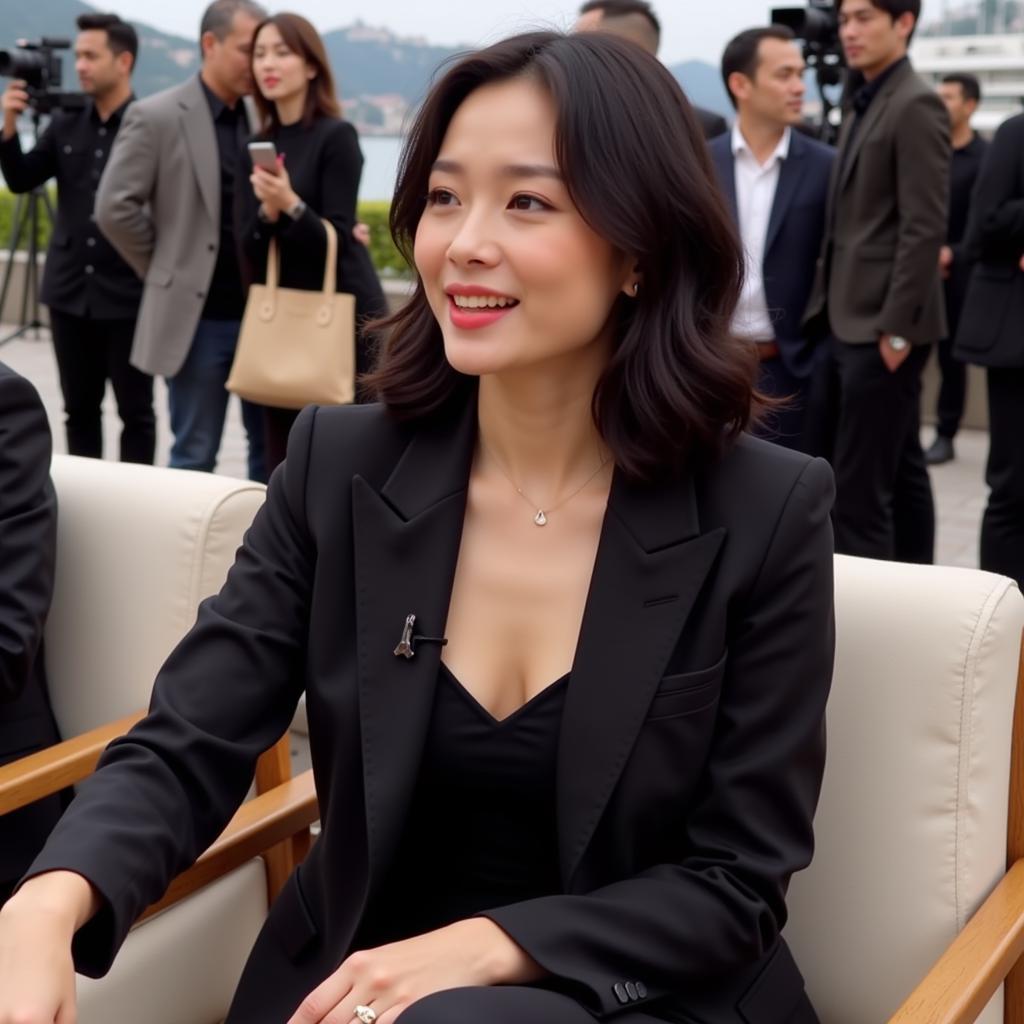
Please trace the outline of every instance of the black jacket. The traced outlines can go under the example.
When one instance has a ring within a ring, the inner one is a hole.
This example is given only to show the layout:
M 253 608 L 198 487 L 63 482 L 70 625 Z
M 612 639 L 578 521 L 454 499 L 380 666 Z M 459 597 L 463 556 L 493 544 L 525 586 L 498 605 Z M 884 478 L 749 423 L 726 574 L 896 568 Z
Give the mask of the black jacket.
M 34 386 L 0 362 L 0 765 L 59 741 L 47 697 L 42 649 L 43 629 L 53 593 L 56 543 L 56 499 L 49 475 L 51 440 L 46 414 Z M 40 848 L 61 811 L 58 799 L 54 798 L 0 818 L 0 889 L 23 873 Z
M 101 122 L 91 101 L 80 111 L 57 111 L 35 147 L 27 154 L 23 152 L 17 135 L 0 144 L 0 169 L 12 193 L 25 193 L 55 178 L 57 186 L 57 208 L 40 297 L 48 307 L 72 315 L 97 319 L 134 320 L 142 297 L 142 282 L 100 231 L 93 217 L 96 190 L 127 105 L 114 112 L 106 122 Z
M 815 343 L 808 338 L 802 326 L 802 318 L 814 283 L 818 257 L 824 234 L 830 176 L 835 157 L 833 149 L 794 130 L 791 134 L 789 155 L 782 163 L 770 218 L 762 267 L 766 297 L 782 361 L 790 373 L 798 379 L 808 379 L 813 369 Z M 730 133 L 712 140 L 709 146 L 720 184 L 728 202 L 735 223 L 739 226 L 732 138 Z
M 802 979 L 781 937 L 788 877 L 808 863 L 824 756 L 824 713 L 833 661 L 832 478 L 826 463 L 744 437 L 714 468 L 660 485 L 631 485 L 615 474 L 567 695 L 557 767 L 557 826 L 563 893 L 486 912 L 563 986 L 604 1018 L 620 1013 L 625 982 L 642 983 L 647 996 L 626 1002 L 664 1019 L 736 1024 L 784 1024 L 806 1005 Z M 432 427 L 401 427 L 379 406 L 307 409 L 292 430 L 288 455 L 219 595 L 203 603 L 196 626 L 168 660 L 156 683 L 149 717 L 109 749 L 31 871 L 70 867 L 94 882 L 107 904 L 76 938 L 77 969 L 92 974 L 106 970 L 132 921 L 218 833 L 246 793 L 256 757 L 285 732 L 304 688 L 323 832 L 274 906 L 240 983 L 228 1022 L 281 1021 L 347 954 L 363 909 L 382 883 L 399 844 L 433 703 L 440 648 L 421 644 L 412 660 L 393 655 L 407 614 L 415 613 L 424 635 L 441 636 L 447 617 L 476 433 L 475 402 Z
M 963 361 L 990 367 L 1024 368 L 1024 273 L 1019 265 L 1024 252 L 1024 114 L 1018 114 L 1001 125 L 986 155 L 974 190 L 966 237 L 963 246 L 967 259 L 974 262 L 963 305 L 953 354 Z

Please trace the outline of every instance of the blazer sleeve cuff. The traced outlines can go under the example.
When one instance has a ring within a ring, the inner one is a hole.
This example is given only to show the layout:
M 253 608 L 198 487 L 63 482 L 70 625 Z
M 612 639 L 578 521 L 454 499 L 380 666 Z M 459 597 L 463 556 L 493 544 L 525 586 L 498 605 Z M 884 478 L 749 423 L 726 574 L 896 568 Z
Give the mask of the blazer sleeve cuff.
M 544 984 L 572 996 L 601 1018 L 635 1009 L 669 994 L 666 990 L 659 989 L 645 980 L 623 976 L 612 968 L 604 969 L 582 964 L 566 952 L 566 945 L 558 942 L 551 929 L 544 926 L 544 899 L 527 901 L 485 911 L 478 915 L 492 921 L 550 975 Z

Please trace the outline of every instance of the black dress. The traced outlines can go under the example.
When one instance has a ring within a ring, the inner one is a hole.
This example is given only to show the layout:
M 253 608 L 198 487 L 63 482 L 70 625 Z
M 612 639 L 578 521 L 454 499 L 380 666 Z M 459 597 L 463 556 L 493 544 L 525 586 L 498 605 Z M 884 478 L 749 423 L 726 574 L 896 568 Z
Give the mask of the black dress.
M 356 206 L 363 162 L 355 127 L 343 120 L 320 116 L 309 127 L 301 123 L 276 127 L 253 138 L 274 143 L 278 154 L 283 154 L 293 190 L 307 204 L 304 213 L 294 221 L 283 214 L 273 225 L 258 218 L 259 203 L 248 180 L 253 168 L 247 147 L 243 151 L 235 200 L 235 214 L 240 242 L 243 279 L 246 286 L 265 282 L 270 238 L 278 239 L 282 287 L 317 290 L 322 287 L 327 238 L 320 218 L 330 221 L 337 230 L 339 250 L 337 288 L 355 296 L 357 326 L 387 313 L 386 301 L 367 248 L 353 238 L 352 231 L 357 221 Z M 266 415 L 267 470 L 272 470 L 284 457 L 287 435 L 297 414 L 295 410 L 269 409 Z M 357 330 L 356 373 L 366 373 L 373 365 L 372 342 L 365 332 Z
M 397 856 L 356 938 L 354 948 L 370 948 L 427 932 L 496 907 L 561 891 L 556 830 L 555 780 L 559 730 L 569 677 L 563 676 L 503 720 L 496 720 L 442 663 L 414 798 Z

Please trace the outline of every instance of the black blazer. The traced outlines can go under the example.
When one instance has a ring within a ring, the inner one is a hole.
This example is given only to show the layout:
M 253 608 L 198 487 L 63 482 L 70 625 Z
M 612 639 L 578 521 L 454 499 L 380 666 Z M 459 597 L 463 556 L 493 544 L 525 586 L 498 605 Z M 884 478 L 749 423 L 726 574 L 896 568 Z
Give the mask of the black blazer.
M 968 285 L 955 342 L 954 355 L 963 361 L 991 367 L 1024 368 L 1024 273 L 1019 266 L 1024 250 L 1024 113 L 1006 120 L 1000 127 L 987 153 L 972 195 L 972 205 L 964 247 L 967 259 L 976 261 Z
M 101 123 L 91 99 L 81 111 L 56 111 L 34 149 L 24 154 L 17 136 L 0 143 L 0 169 L 11 192 L 25 193 L 55 178 L 57 186 L 56 216 L 47 256 L 40 298 L 50 308 L 75 316 L 117 320 L 135 320 L 143 292 L 142 282 L 99 229 L 92 216 L 97 186 L 108 159 L 127 104 L 112 114 L 105 123 Z M 84 273 L 85 266 L 93 266 L 94 272 Z
M 49 476 L 51 440 L 46 414 L 34 386 L 0 362 L 0 765 L 48 746 L 59 740 L 47 697 L 42 646 L 43 629 L 53 592 L 56 543 L 56 498 Z M 22 874 L 39 851 L 60 813 L 60 801 L 56 797 L 0 818 L 0 890 Z
M 835 155 L 833 149 L 794 130 L 791 134 L 789 156 L 782 162 L 778 185 L 770 218 L 763 263 L 765 293 L 774 324 L 782 361 L 791 374 L 798 379 L 807 379 L 812 372 L 815 343 L 807 338 L 802 326 L 802 320 L 814 282 L 817 262 L 824 234 L 829 182 Z M 716 171 L 735 223 L 739 224 L 735 179 L 735 163 L 730 133 L 712 140 L 709 145 Z
M 833 662 L 831 472 L 823 462 L 744 437 L 714 468 L 659 486 L 631 485 L 615 474 L 568 691 L 559 744 L 557 826 L 564 894 L 487 912 L 565 988 L 603 1017 L 619 1013 L 624 982 L 643 982 L 647 995 L 628 1003 L 669 1020 L 766 1024 L 812 1019 L 798 971 L 781 939 L 789 875 L 808 863 L 824 755 L 824 711 Z M 440 652 L 437 645 L 420 645 L 411 661 L 393 655 L 406 616 L 414 612 L 425 635 L 440 635 L 446 623 L 477 427 L 474 402 L 454 416 L 421 429 L 400 426 L 379 406 L 308 409 L 291 433 L 289 453 L 219 595 L 203 604 L 196 625 L 159 673 L 148 718 L 108 750 L 31 871 L 68 867 L 93 880 L 107 904 L 75 939 L 77 969 L 93 975 L 106 969 L 132 921 L 219 832 L 246 792 L 256 757 L 285 731 L 304 688 L 323 832 L 269 914 L 229 1014 L 230 1023 L 283 1020 L 341 960 L 398 847 L 431 712 Z

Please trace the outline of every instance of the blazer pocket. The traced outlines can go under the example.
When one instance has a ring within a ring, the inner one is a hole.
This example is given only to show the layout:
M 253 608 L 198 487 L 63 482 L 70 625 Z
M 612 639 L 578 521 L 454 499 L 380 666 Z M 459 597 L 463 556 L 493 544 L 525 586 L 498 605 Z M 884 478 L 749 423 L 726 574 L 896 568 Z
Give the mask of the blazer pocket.
M 652 700 L 647 717 L 648 721 L 681 716 L 704 709 L 716 701 L 719 694 L 728 654 L 727 650 L 714 665 L 697 671 L 672 675 L 664 677 Z

